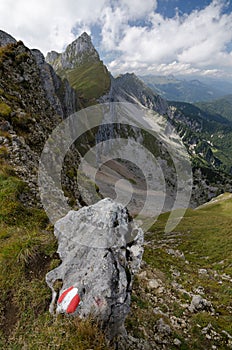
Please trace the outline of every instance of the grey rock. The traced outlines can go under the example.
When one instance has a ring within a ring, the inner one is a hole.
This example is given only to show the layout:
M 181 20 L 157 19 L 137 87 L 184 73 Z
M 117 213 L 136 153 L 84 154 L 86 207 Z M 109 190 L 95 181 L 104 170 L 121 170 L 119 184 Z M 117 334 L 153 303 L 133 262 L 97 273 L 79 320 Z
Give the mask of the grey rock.
M 67 47 L 64 53 L 58 53 L 54 51 L 48 53 L 46 57 L 46 61 L 54 67 L 55 71 L 66 69 L 72 69 L 81 64 L 88 62 L 96 62 L 100 60 L 99 56 L 91 41 L 90 36 L 85 32 Z
M 174 345 L 178 347 L 180 347 L 181 343 L 181 341 L 177 338 L 175 338 L 173 342 Z
M 205 327 L 203 328 L 201 332 L 203 333 L 201 334 L 205 334 L 209 332 L 212 328 L 212 324 L 210 323 Z
M 156 322 L 156 326 L 155 327 L 157 332 L 162 334 L 163 335 L 170 335 L 172 332 L 170 326 L 164 322 L 163 318 L 161 318 Z
M 172 249 L 168 249 L 166 250 L 169 255 L 173 255 L 173 256 L 178 258 L 185 259 L 184 253 L 178 250 L 175 250 L 171 248 Z
M 122 205 L 115 202 L 107 198 L 91 206 L 83 208 L 76 212 L 71 211 L 63 218 L 55 223 L 55 234 L 58 240 L 58 252 L 62 261 L 61 265 L 47 274 L 46 279 L 47 283 L 52 290 L 53 295 L 52 302 L 50 306 L 50 312 L 54 312 L 55 307 L 57 312 L 63 312 L 55 306 L 56 294 L 54 287 L 55 280 L 62 280 L 63 284 L 60 294 L 65 290 L 71 286 L 77 287 L 81 296 L 82 303 L 78 308 L 76 314 L 82 318 L 92 314 L 100 321 L 106 329 L 109 337 L 111 338 L 120 333 L 125 333 L 124 322 L 129 311 L 132 283 L 134 274 L 138 271 L 142 257 L 143 251 L 143 231 L 139 229 L 131 222 L 127 211 Z
M 130 334 L 126 337 L 120 337 L 116 348 L 119 350 L 159 350 L 160 348 L 160 346 L 149 340 L 150 341 L 140 338 L 136 338 L 130 335 Z
M 156 288 L 160 287 L 161 283 L 161 281 L 156 279 L 152 279 L 150 280 L 149 280 L 148 284 L 148 288 L 151 289 L 158 289 Z
M 194 295 L 192 299 L 191 303 L 189 307 L 189 309 L 191 312 L 206 311 L 213 311 L 212 305 L 211 302 L 210 302 L 203 298 L 202 297 L 201 295 Z
M 44 88 L 46 92 L 46 96 L 50 103 L 55 110 L 57 114 L 65 118 L 77 111 L 79 107 L 77 95 L 74 89 L 70 85 L 67 80 L 62 81 L 59 76 L 55 73 L 54 69 L 49 64 L 45 62 L 45 59 L 42 53 L 38 50 L 33 49 L 31 51 L 34 57 L 39 68 L 41 80 Z
M 201 295 L 205 294 L 205 292 L 204 287 L 200 286 L 198 286 L 198 287 L 194 289 L 194 292 L 198 294 L 203 294 Z
M 13 44 L 17 42 L 16 41 L 12 36 L 5 32 L 1 30 L 0 31 L 0 47 L 3 46 L 5 46 L 9 44 Z

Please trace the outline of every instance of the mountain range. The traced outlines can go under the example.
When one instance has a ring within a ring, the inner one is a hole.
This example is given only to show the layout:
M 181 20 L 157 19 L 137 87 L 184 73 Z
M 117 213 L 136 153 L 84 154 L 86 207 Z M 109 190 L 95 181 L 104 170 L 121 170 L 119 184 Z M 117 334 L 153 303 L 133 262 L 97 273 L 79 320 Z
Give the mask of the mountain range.
M 59 54 L 52 52 L 47 54 L 47 60 L 61 77 L 65 77 L 78 93 L 84 89 L 89 89 L 90 84 L 93 84 L 92 73 L 97 77 L 98 84 L 98 88 L 91 90 L 93 94 L 90 99 L 85 102 L 89 105 L 90 101 L 99 99 L 99 93 L 107 95 L 107 87 L 105 83 L 107 80 L 108 88 L 108 100 L 115 101 L 121 101 L 136 102 L 165 116 L 179 132 L 192 158 L 194 173 L 197 174 L 200 169 L 205 189 L 201 189 L 201 200 L 205 201 L 211 198 L 214 192 L 213 188 L 217 188 L 219 194 L 223 187 L 230 191 L 230 181 L 231 165 L 230 154 L 231 124 L 227 119 L 215 112 L 210 113 L 191 104 L 184 103 L 168 102 L 160 94 L 156 92 L 148 85 L 138 77 L 134 74 L 126 74 L 113 78 L 102 63 L 91 42 L 91 38 L 85 33 L 73 43 L 69 45 L 63 54 Z M 160 84 L 168 80 L 172 87 L 179 83 L 184 91 L 189 90 L 189 94 L 194 95 L 195 90 L 202 98 L 209 88 L 207 85 L 196 81 L 190 82 L 182 82 L 173 77 L 165 78 L 157 77 Z M 82 84 L 81 88 L 74 82 L 73 78 L 76 75 L 75 70 L 81 78 Z M 91 71 L 86 74 L 86 62 L 92 62 Z M 219 177 L 222 181 L 215 187 L 214 179 Z M 199 199 L 195 200 L 198 195 L 193 194 L 193 202 L 199 203 Z M 99 65 L 105 69 L 99 71 Z M 198 175 L 194 178 L 199 183 Z M 75 60 L 71 57 L 79 57 Z M 213 186 L 208 187 L 207 183 Z M 84 62 L 81 57 L 85 57 Z M 174 95 L 175 88 L 172 89 Z M 198 169 L 195 173 L 195 167 Z M 185 88 L 187 83 L 188 89 Z
M 1 296 L 0 321 L 1 325 L 0 346 L 5 349 L 22 348 L 45 349 L 49 348 L 80 349 L 112 349 L 111 345 L 105 339 L 104 334 L 91 317 L 81 321 L 68 319 L 60 315 L 54 320 L 48 312 L 51 295 L 45 281 L 45 275 L 60 265 L 56 240 L 52 234 L 52 227 L 43 209 L 38 186 L 38 171 L 41 155 L 46 141 L 58 125 L 76 112 L 111 102 L 133 103 L 136 107 L 148 111 L 147 126 L 150 118 L 156 120 L 159 127 L 155 137 L 151 137 L 149 130 L 141 130 L 136 126 L 115 125 L 111 120 L 87 132 L 70 147 L 64 159 L 61 174 L 61 187 L 49 193 L 50 209 L 54 211 L 53 204 L 66 202 L 74 211 L 94 203 L 101 198 L 115 195 L 111 187 L 123 179 L 132 186 L 122 188 L 125 194 L 133 187 L 138 194 L 147 187 L 142 172 L 148 163 L 137 154 L 135 160 L 141 161 L 141 169 L 127 159 L 114 158 L 104 163 L 97 174 L 95 183 L 78 169 L 85 153 L 98 144 L 108 141 L 107 146 L 111 147 L 118 138 L 125 138 L 127 149 L 136 143 L 142 145 L 156 158 L 165 178 L 166 201 L 161 214 L 156 222 L 145 235 L 144 255 L 140 273 L 135 278 L 132 294 L 132 308 L 126 322 L 127 336 L 117 341 L 115 346 L 120 349 L 211 349 L 231 347 L 231 263 L 231 195 L 225 192 L 232 192 L 232 131 L 230 95 L 214 101 L 209 101 L 211 96 L 220 97 L 223 92 L 198 82 L 184 82 L 172 77 L 165 78 L 138 77 L 132 73 L 113 77 L 101 60 L 88 34 L 84 33 L 66 48 L 63 53 L 51 52 L 45 57 L 37 50 L 31 50 L 8 34 L 0 30 L 0 226 Z M 193 175 L 192 197 L 185 217 L 173 232 L 165 232 L 165 226 L 177 194 L 178 181 L 174 162 L 165 144 L 167 138 L 171 142 L 173 153 L 178 149 L 181 139 L 190 158 Z M 125 266 L 124 257 L 120 255 L 115 262 L 114 288 L 117 288 L 117 276 L 124 265 L 125 280 L 130 280 L 130 275 Z M 51 167 L 63 157 L 58 146 L 49 162 Z M 130 214 L 135 216 L 141 205 L 139 197 L 131 197 L 136 212 Z M 57 280 L 54 287 L 56 292 L 61 290 L 63 281 Z M 56 219 L 63 216 L 62 208 L 57 207 L 55 213 Z M 45 189 L 49 188 L 51 180 L 48 176 L 45 180 Z M 200 95 L 208 102 L 197 102 Z M 161 130 L 166 138 L 159 139 Z M 165 128 L 168 123 L 175 131 Z M 112 253 L 109 248 L 104 257 Z M 106 112 L 104 118 L 110 118 Z M 52 145 L 56 139 L 50 139 Z
M 147 75 L 140 77 L 154 92 L 160 94 L 164 98 L 171 101 L 177 101 L 193 103 L 201 101 L 211 101 L 232 92 L 232 85 L 227 82 L 223 81 L 224 82 L 219 81 L 207 80 L 200 81 L 196 79 L 186 80 L 180 78 L 176 78 L 174 75 L 162 76 Z

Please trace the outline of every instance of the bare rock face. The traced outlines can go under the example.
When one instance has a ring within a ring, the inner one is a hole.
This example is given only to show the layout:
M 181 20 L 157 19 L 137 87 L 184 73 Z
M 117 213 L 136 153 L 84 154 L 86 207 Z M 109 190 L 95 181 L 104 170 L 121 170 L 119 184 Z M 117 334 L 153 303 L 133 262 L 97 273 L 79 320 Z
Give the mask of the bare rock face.
M 90 36 L 85 32 L 67 47 L 64 53 L 59 53 L 52 51 L 47 54 L 46 61 L 54 67 L 55 71 L 66 69 L 72 69 L 81 64 L 85 62 L 98 62 L 100 59 L 98 53 L 94 47 L 91 40 Z
M 16 41 L 12 36 L 5 32 L 1 30 L 0 31 L 0 47 L 5 46 L 9 44 L 16 43 Z
M 41 81 L 46 92 L 47 98 L 55 110 L 57 114 L 65 118 L 74 113 L 80 108 L 76 92 L 74 90 L 70 85 L 67 80 L 62 81 L 49 64 L 45 62 L 45 59 L 42 53 L 38 50 L 33 49 L 31 51 L 35 59 L 39 69 Z
M 54 288 L 55 281 L 62 280 L 63 284 L 62 288 L 59 292 L 59 298 L 71 287 L 77 288 L 81 301 L 77 309 L 73 314 L 83 318 L 89 315 L 94 315 L 106 330 L 107 334 L 111 340 L 116 335 L 125 333 L 124 322 L 129 310 L 133 276 L 138 271 L 142 257 L 143 251 L 143 231 L 135 226 L 129 216 L 126 208 L 110 199 L 106 198 L 91 206 L 82 208 L 78 211 L 71 211 L 63 218 L 58 221 L 55 225 L 55 234 L 58 240 L 58 252 L 62 261 L 61 265 L 47 274 L 46 279 L 47 283 L 52 290 L 53 294 L 52 302 L 50 306 L 50 312 L 67 313 L 56 303 L 57 293 Z

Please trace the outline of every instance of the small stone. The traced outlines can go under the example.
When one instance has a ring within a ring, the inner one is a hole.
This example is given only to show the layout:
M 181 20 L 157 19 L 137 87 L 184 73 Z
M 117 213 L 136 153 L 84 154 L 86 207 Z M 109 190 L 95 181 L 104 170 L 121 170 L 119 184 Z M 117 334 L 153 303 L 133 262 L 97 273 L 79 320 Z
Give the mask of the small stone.
M 138 274 L 138 277 L 142 279 L 145 279 L 147 276 L 147 271 L 142 271 L 142 272 Z
M 170 335 L 172 331 L 171 330 L 170 326 L 164 322 L 163 318 L 161 318 L 157 321 L 156 326 L 156 328 L 157 332 L 162 334 L 165 335 Z
M 205 327 L 203 328 L 201 332 L 204 334 L 205 334 L 209 331 L 210 331 L 212 327 L 211 323 L 210 323 Z
M 194 292 L 198 294 L 204 294 L 205 292 L 204 293 L 204 288 L 202 286 L 198 286 L 195 290 L 194 288 Z
M 212 304 L 208 301 L 207 300 L 202 298 L 202 296 L 198 295 L 194 295 L 192 299 L 191 304 L 189 307 L 189 310 L 192 312 L 202 311 L 204 310 L 209 311 L 213 311 Z
M 165 289 L 164 287 L 158 287 L 157 292 L 157 293 L 162 294 L 164 293 Z
M 170 249 L 168 249 L 166 250 L 169 255 L 173 255 L 175 257 L 185 259 L 184 253 L 178 250 Z
M 175 338 L 173 342 L 175 346 L 179 347 L 181 345 L 181 341 L 177 338 Z
M 180 272 L 177 270 L 173 270 L 172 275 L 174 277 L 180 277 Z
M 160 284 L 158 280 L 154 279 L 150 280 L 148 283 L 148 287 L 151 289 L 156 289 L 161 286 L 160 285 Z

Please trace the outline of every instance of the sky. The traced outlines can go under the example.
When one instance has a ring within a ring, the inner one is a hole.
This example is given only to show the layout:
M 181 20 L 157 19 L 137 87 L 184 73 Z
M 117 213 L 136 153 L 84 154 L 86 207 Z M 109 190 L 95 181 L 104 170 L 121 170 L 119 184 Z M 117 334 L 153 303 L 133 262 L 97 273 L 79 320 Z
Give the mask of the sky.
M 94 44 L 111 73 L 115 75 L 127 72 L 133 72 L 139 75 L 151 74 L 158 75 L 174 75 L 188 77 L 192 76 L 232 79 L 232 1 L 222 0 L 96 0 L 0 0 L 0 29 L 7 32 L 30 48 L 39 48 L 45 55 L 49 51 L 53 50 L 61 52 L 84 31 L 91 35 Z

